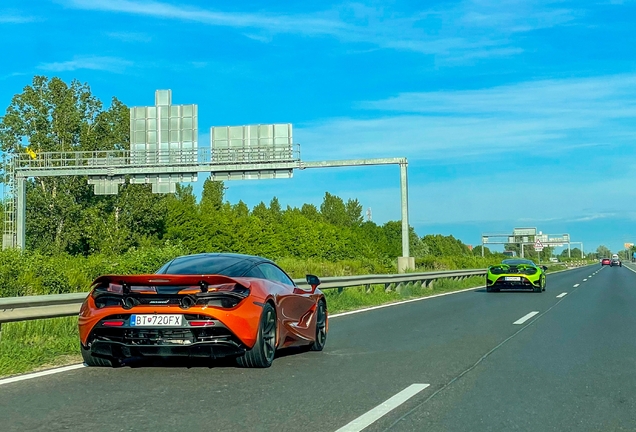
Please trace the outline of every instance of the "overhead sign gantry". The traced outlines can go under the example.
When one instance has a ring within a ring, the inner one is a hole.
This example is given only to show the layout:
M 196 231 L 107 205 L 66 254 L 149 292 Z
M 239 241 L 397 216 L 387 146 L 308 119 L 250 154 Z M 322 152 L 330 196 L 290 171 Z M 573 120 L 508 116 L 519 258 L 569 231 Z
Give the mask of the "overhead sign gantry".
M 571 257 L 571 243 L 580 244 L 583 255 L 583 242 L 572 242 L 569 234 L 549 234 L 537 233 L 537 228 L 514 228 L 512 234 L 502 233 L 492 233 L 482 234 L 481 241 L 481 250 L 482 258 L 484 255 L 484 246 L 491 244 L 503 245 L 508 244 L 518 244 L 521 248 L 521 257 L 524 257 L 524 246 L 529 245 L 534 245 L 536 250 L 538 244 L 541 250 L 545 247 L 557 247 L 568 246 L 568 256 Z
M 198 105 L 173 105 L 171 90 L 157 90 L 155 94 L 155 106 L 130 108 L 130 149 L 126 150 L 63 152 L 28 152 L 6 155 L 5 210 L 3 232 L 3 248 L 25 248 L 26 180 L 33 177 L 88 176 L 88 184 L 93 184 L 95 194 L 117 194 L 120 185 L 128 181 L 134 184 L 151 184 L 153 193 L 174 193 L 177 183 L 196 181 L 199 173 L 209 174 L 213 180 L 234 180 L 291 178 L 296 169 L 382 165 L 400 165 L 402 236 L 402 257 L 398 257 L 398 271 L 414 268 L 414 258 L 410 257 L 409 244 L 407 159 L 403 158 L 333 160 L 302 162 L 300 156 L 300 146 L 293 143 L 292 124 L 211 127 L 209 148 L 198 146 Z

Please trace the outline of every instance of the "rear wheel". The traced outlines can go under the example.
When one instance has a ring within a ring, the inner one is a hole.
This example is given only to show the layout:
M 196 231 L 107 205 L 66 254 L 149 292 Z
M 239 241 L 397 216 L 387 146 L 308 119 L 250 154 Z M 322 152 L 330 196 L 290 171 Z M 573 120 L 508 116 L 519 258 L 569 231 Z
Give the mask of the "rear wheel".
M 324 300 L 320 300 L 317 307 L 316 330 L 316 336 L 315 340 L 310 349 L 313 351 L 322 351 L 326 343 L 327 335 L 327 312 L 326 305 Z
M 82 357 L 85 364 L 90 367 L 114 367 L 113 362 L 109 359 L 93 356 L 89 348 L 85 348 L 80 342 L 80 348 Z
M 276 312 L 274 308 L 270 303 L 266 303 L 262 312 L 256 341 L 253 347 L 240 356 L 236 358 L 237 364 L 242 367 L 253 368 L 265 368 L 270 367 L 274 359 L 276 348 L 276 333 L 277 323 Z

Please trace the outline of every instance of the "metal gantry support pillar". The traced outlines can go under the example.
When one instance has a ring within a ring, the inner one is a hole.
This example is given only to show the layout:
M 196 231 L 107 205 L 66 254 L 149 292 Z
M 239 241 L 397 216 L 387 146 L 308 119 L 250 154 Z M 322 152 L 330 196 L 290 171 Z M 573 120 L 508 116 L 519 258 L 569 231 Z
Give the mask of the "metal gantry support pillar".
M 16 247 L 23 249 L 25 248 L 26 213 L 26 178 L 22 177 L 16 177 L 16 220 Z
M 378 159 L 366 159 L 302 162 L 300 164 L 300 169 L 313 168 L 340 167 L 369 166 L 376 165 L 389 165 L 391 164 L 400 166 L 401 209 L 402 229 L 402 257 L 398 257 L 398 273 L 404 273 L 405 271 L 415 269 L 415 261 L 413 257 L 410 257 L 409 236 L 408 199 L 408 178 L 407 174 L 408 162 L 406 158 L 380 158 Z
M 400 163 L 400 175 L 401 197 L 402 236 L 402 256 L 398 260 L 398 272 L 402 273 L 407 270 L 415 268 L 415 261 L 413 257 L 410 257 L 410 242 L 408 212 L 408 187 L 407 166 L 408 164 L 405 159 L 404 163 Z

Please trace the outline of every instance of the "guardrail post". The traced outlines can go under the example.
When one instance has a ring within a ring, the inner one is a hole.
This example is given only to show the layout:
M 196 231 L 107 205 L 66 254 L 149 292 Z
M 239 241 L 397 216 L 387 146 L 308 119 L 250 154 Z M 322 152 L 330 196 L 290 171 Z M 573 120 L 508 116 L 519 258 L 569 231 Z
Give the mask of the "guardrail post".
M 343 291 L 343 287 L 339 287 L 337 288 L 338 292 L 338 293 L 342 293 Z

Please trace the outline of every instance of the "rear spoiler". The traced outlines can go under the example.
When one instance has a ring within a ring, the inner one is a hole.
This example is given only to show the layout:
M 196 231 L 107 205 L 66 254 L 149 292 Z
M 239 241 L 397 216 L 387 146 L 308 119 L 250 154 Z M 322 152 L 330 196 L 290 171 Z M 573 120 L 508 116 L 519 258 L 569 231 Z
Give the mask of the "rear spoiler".
M 202 284 L 210 285 L 233 284 L 238 284 L 246 288 L 250 288 L 250 282 L 246 280 L 238 281 L 232 278 L 221 275 L 185 275 L 144 274 L 140 275 L 104 275 L 99 277 L 93 281 L 92 286 L 104 285 L 112 283 L 121 285 L 136 286 L 193 286 Z

